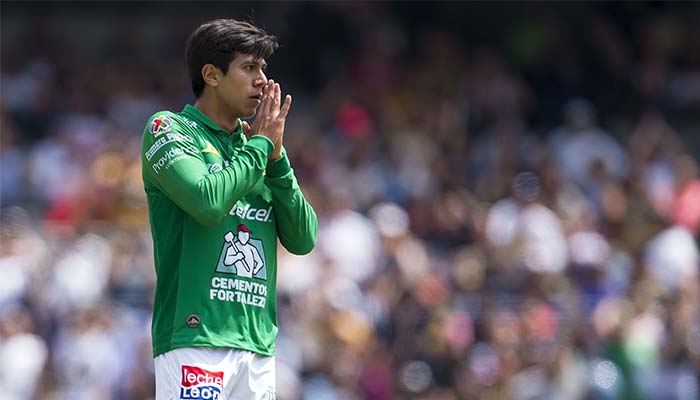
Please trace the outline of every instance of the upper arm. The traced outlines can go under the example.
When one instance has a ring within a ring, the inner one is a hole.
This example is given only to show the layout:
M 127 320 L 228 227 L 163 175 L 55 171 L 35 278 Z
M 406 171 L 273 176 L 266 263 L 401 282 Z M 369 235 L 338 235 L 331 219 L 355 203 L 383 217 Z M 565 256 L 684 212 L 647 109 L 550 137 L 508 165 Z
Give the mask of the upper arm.
M 144 131 L 142 143 L 142 159 L 144 175 L 149 177 L 154 185 L 182 208 L 186 208 L 185 201 L 188 187 L 194 186 L 200 177 L 207 171 L 196 139 L 187 132 L 172 113 L 162 112 L 154 115 L 149 121 Z
M 201 224 L 212 225 L 219 222 L 237 200 L 248 192 L 262 175 L 267 158 L 273 147 L 272 142 L 265 138 L 252 140 L 245 144 L 227 167 L 215 172 L 210 172 L 202 154 L 203 140 L 192 134 L 184 124 L 180 124 L 178 117 L 170 113 L 158 113 L 152 117 L 144 132 L 142 148 L 142 159 L 144 175 L 175 204 Z

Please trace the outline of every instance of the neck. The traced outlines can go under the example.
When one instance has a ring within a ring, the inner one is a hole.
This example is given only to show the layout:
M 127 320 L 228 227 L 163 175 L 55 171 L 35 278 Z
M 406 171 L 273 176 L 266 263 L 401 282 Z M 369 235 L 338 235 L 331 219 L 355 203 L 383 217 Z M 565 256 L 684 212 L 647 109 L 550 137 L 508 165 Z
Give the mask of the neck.
M 234 132 L 238 127 L 238 117 L 227 112 L 225 107 L 213 95 L 209 94 L 205 91 L 195 103 L 194 107 L 198 109 L 202 112 L 221 128 L 229 132 Z

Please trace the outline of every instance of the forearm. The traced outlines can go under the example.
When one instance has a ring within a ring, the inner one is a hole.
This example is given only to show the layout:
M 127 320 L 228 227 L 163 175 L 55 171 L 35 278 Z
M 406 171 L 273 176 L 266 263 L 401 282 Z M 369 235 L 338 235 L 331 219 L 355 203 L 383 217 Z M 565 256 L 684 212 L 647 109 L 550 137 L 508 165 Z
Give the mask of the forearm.
M 279 237 L 282 244 L 291 253 L 299 255 L 309 253 L 315 245 L 318 223 L 316 214 L 312 207 L 305 199 L 284 152 L 282 158 L 268 165 L 265 183 L 271 190 L 273 207 L 275 214 Z
M 164 193 L 181 208 L 199 223 L 205 225 L 212 225 L 218 223 L 225 216 L 236 201 L 246 195 L 262 177 L 269 154 L 272 150 L 272 145 L 269 140 L 261 138 L 252 140 L 246 144 L 226 168 L 214 173 L 209 173 L 205 164 L 201 161 L 192 157 L 172 165 L 169 169 L 156 174 L 152 174 L 153 179 Z

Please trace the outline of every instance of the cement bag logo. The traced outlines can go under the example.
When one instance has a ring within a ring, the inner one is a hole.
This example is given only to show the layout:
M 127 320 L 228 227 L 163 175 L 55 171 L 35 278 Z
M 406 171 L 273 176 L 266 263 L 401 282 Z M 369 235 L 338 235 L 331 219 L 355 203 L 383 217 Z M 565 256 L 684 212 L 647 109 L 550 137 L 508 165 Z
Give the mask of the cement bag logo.
M 236 235 L 231 231 L 227 232 L 224 237 L 224 241 L 217 265 L 216 272 L 223 273 L 234 274 L 250 278 L 255 278 L 267 281 L 266 258 L 262 240 L 251 237 L 253 233 L 245 224 L 239 224 L 236 229 Z
M 223 386 L 224 371 L 219 371 L 215 372 L 206 370 L 201 368 L 187 365 L 182 365 L 182 378 L 180 394 L 180 399 L 193 400 L 216 400 L 220 399 Z

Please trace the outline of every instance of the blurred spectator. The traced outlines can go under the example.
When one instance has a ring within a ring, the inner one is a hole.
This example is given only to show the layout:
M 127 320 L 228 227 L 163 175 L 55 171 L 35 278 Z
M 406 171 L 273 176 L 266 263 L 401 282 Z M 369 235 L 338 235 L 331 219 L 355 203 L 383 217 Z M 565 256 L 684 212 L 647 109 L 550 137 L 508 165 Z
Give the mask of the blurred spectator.
M 47 361 L 49 348 L 42 338 L 34 333 L 35 329 L 28 310 L 16 307 L 12 308 L 5 308 L 0 323 L 0 357 L 3 361 L 0 371 L 0 387 L 5 397 L 12 399 L 30 398 L 34 396 L 37 388 L 41 383 L 42 372 Z
M 626 177 L 626 158 L 622 149 L 609 133 L 600 128 L 597 124 L 595 112 L 592 105 L 588 101 L 581 99 L 575 99 L 568 102 L 564 108 L 564 116 L 565 124 L 550 134 L 551 151 L 561 172 L 566 180 L 571 180 L 585 191 L 590 192 L 600 190 L 596 183 L 600 176 L 610 176 L 618 180 Z
M 522 262 L 530 271 L 558 273 L 562 272 L 567 264 L 568 256 L 566 242 L 559 219 L 552 211 L 538 202 L 540 194 L 540 180 L 534 173 L 524 172 L 514 176 L 512 187 L 513 197 L 504 199 L 495 203 L 489 212 L 486 224 L 486 232 L 489 243 L 496 248 L 496 252 L 502 257 L 508 257 L 508 263 L 515 263 Z

